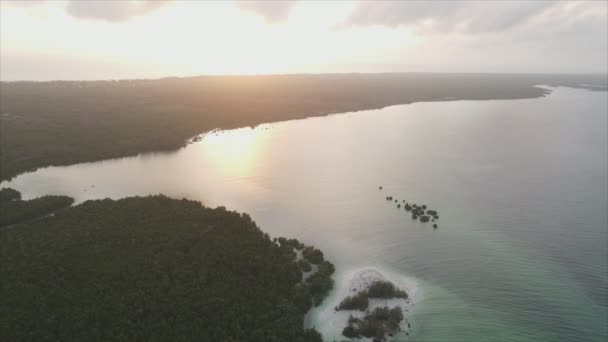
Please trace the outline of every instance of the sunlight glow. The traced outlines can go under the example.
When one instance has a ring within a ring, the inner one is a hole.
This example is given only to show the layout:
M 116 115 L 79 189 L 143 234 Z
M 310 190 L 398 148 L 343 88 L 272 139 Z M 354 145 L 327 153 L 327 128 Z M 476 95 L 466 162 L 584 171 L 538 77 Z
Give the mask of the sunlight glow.
M 256 164 L 260 162 L 259 159 L 264 149 L 265 140 L 261 128 L 253 129 L 249 127 L 224 131 L 213 131 L 204 135 L 201 146 L 212 161 L 217 169 L 230 174 L 239 176 L 249 173 Z
M 9 1 L 0 0 L 0 63 L 2 80 L 75 80 L 152 78 L 208 75 L 379 72 L 515 72 L 606 73 L 606 36 L 607 6 L 605 1 L 576 1 L 538 2 L 538 6 L 516 1 L 498 1 L 495 6 L 484 1 L 463 1 L 445 8 L 431 1 L 419 6 L 406 1 L 301 1 L 249 4 L 232 0 L 220 1 L 198 1 L 174 0 L 156 4 L 152 10 L 116 18 L 92 5 L 124 4 L 124 1 L 83 0 Z M 70 13 L 69 4 L 91 4 L 87 15 Z M 272 4 L 289 5 L 277 15 L 267 15 Z M 443 9 L 432 12 L 428 8 Z
M 404 29 L 392 30 L 387 28 L 345 29 L 339 25 L 352 11 L 356 3 L 340 1 L 296 3 L 287 20 L 279 22 L 268 22 L 257 14 L 241 10 L 235 2 L 187 1 L 174 1 L 151 13 L 125 21 L 115 22 L 75 18 L 65 13 L 63 2 L 57 1 L 38 6 L 19 7 L 3 5 L 0 21 L 1 26 L 3 49 L 13 55 L 42 54 L 120 66 L 134 65 L 133 69 L 166 75 L 182 76 L 204 74 L 245 74 L 311 72 L 335 72 L 336 66 L 366 63 L 413 42 L 412 35 Z

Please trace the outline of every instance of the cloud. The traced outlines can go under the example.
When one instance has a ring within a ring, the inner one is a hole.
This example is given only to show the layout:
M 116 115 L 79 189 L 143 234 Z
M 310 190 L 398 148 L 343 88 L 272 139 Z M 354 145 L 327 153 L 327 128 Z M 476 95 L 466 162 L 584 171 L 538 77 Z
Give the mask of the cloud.
M 253 12 L 265 18 L 266 21 L 271 22 L 276 22 L 283 21 L 287 19 L 291 10 L 296 2 L 293 0 L 271 1 L 255 0 L 237 0 L 237 5 L 242 9 L 246 11 Z
M 395 54 L 396 58 L 395 62 L 404 61 L 419 63 L 429 63 L 426 70 L 453 71 L 451 70 L 493 72 L 559 72 L 564 73 L 597 72 L 604 73 L 608 72 L 608 2 L 553 2 L 549 5 L 537 10 L 529 12 L 515 21 L 516 14 L 506 15 L 511 19 L 502 21 L 500 25 L 493 25 L 491 30 L 480 22 L 474 29 L 461 26 L 442 26 L 431 31 L 420 30 L 417 35 L 420 39 L 413 48 Z M 492 18 L 492 12 L 488 11 L 488 18 Z
M 124 0 L 120 1 L 76 0 L 69 0 L 65 9 L 68 14 L 77 18 L 103 20 L 113 22 L 124 21 L 134 17 L 143 15 L 153 11 L 164 5 L 168 1 L 164 0 Z
M 455 31 L 473 33 L 494 32 L 509 29 L 525 21 L 530 17 L 542 11 L 555 3 L 549 1 L 361 1 L 344 24 L 357 26 L 380 25 L 392 27 L 401 26 L 408 26 L 424 32 L 451 32 Z
M 2 2 L 3 5 L 7 5 L 17 7 L 30 7 L 38 5 L 43 3 L 47 1 L 45 0 L 7 0 Z
M 408 31 L 418 37 L 415 45 L 395 53 L 393 63 L 429 64 L 425 69 L 446 71 L 455 70 L 479 71 L 526 72 L 608 72 L 608 2 L 604 1 L 422 1 L 373 2 L 361 1 L 340 27 L 344 29 L 377 26 Z
M 285 41 L 283 36 L 273 34 L 285 29 L 280 25 L 268 25 L 268 35 L 259 37 L 266 50 L 260 52 L 255 60 L 243 66 L 234 51 L 248 51 L 260 46 L 249 34 L 249 24 L 258 26 L 258 22 L 244 22 L 242 26 L 222 20 L 214 20 L 225 8 L 201 1 L 199 6 L 193 6 L 192 1 L 175 1 L 167 12 L 169 20 L 175 13 L 197 14 L 193 16 L 186 15 L 168 34 L 158 23 L 164 21 L 162 10 L 158 11 L 159 20 L 132 24 L 159 30 L 154 44 L 146 47 L 150 52 L 169 47 L 206 58 L 214 63 L 202 63 L 199 58 L 169 60 L 161 54 L 148 53 L 150 64 L 147 68 L 149 75 L 167 74 L 254 72 L 270 71 L 291 72 L 383 72 L 398 71 L 596 73 L 608 73 L 608 2 L 604 1 L 498 1 L 478 2 L 434 1 L 354 2 L 342 7 L 342 2 L 334 2 L 335 8 L 326 7 L 328 2 L 300 2 L 294 0 L 286 2 L 236 1 L 226 7 L 254 12 L 272 22 L 289 19 L 298 30 L 289 31 L 292 35 Z M 2 53 L 0 57 L 4 77 L 36 79 L 36 73 L 58 78 L 72 77 L 103 78 L 145 77 L 144 67 L 136 74 L 126 69 L 115 72 L 99 67 L 105 60 L 122 61 L 131 68 L 141 62 L 143 46 L 130 47 L 128 38 L 138 33 L 121 24 L 116 29 L 124 35 L 97 31 L 97 26 L 82 20 L 65 21 L 66 10 L 73 2 L 86 4 L 85 12 L 71 13 L 80 18 L 93 18 L 111 23 L 147 13 L 162 5 L 158 3 L 109 1 L 105 3 L 69 0 L 56 1 L 42 0 L 20 2 L 0 0 Z M 175 32 L 183 32 L 183 36 L 191 36 L 194 23 L 200 26 L 196 37 L 214 53 L 207 53 L 175 40 Z M 230 49 L 224 50 L 225 40 L 216 37 L 226 27 L 230 27 L 235 38 Z M 100 56 L 93 69 L 89 59 L 91 49 L 98 49 Z M 285 57 L 275 59 L 281 63 L 269 63 L 263 53 Z M 67 63 L 60 63 L 58 56 L 52 66 L 49 62 L 53 54 L 62 54 Z M 107 37 L 87 45 L 91 34 Z M 296 51 L 316 51 L 312 55 Z M 324 20 L 332 25 L 319 25 Z

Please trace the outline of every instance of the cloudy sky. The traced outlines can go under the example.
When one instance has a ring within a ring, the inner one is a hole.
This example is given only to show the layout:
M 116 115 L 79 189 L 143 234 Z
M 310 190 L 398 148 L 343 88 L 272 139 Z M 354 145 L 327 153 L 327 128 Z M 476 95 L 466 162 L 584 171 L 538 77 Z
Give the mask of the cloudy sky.
M 608 1 L 425 1 L 352 1 L 321 2 L 305 1 L 151 1 L 127 0 L 122 1 L 68 0 L 60 1 L 42 0 L 12 1 L 0 0 L 0 79 L 5 80 L 92 79 L 149 78 L 211 74 L 306 73 L 420 71 L 478 72 L 603 73 L 608 71 Z

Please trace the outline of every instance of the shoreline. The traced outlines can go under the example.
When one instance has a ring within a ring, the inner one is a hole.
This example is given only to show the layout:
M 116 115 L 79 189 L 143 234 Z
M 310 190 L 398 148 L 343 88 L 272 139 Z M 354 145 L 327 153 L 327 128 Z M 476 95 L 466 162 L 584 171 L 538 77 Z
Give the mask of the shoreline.
M 0 184 L 6 186 L 11 183 L 15 179 L 24 175 L 36 172 L 43 169 L 54 168 L 67 167 L 75 165 L 86 165 L 108 161 L 114 161 L 131 158 L 170 154 L 175 153 L 191 145 L 203 142 L 208 135 L 216 134 L 220 134 L 224 132 L 242 129 L 255 129 L 259 127 L 268 126 L 290 122 L 343 115 L 350 115 L 370 111 L 381 110 L 392 107 L 405 106 L 420 103 L 447 102 L 462 101 L 512 101 L 538 99 L 549 96 L 554 92 L 556 88 L 562 87 L 590 91 L 604 91 L 608 92 L 608 88 L 601 86 L 603 89 L 598 88 L 580 87 L 565 85 L 554 85 L 539 84 L 530 87 L 544 91 L 545 93 L 523 97 L 515 98 L 503 97 L 482 99 L 460 98 L 437 98 L 419 99 L 408 102 L 387 105 L 371 108 L 365 108 L 343 111 L 331 111 L 315 113 L 306 116 L 294 118 L 289 118 L 273 121 L 266 121 L 253 124 L 237 125 L 230 125 L 212 128 L 208 130 L 190 136 L 186 138 L 178 145 L 161 149 L 145 150 L 130 154 L 111 156 L 107 156 L 100 159 L 94 158 L 88 158 L 78 161 L 63 163 L 53 163 L 26 170 L 11 176 L 0 174 Z
M 88 81 L 86 87 L 82 87 L 82 82 L 2 82 L 3 105 L 0 109 L 0 117 L 10 134 L 3 140 L 6 145 L 15 146 L 15 151 L 7 150 L 0 174 L 0 180 L 9 180 L 21 174 L 49 166 L 60 166 L 133 156 L 148 153 L 172 152 L 187 145 L 189 139 L 214 129 L 225 130 L 334 114 L 380 109 L 392 106 L 422 102 L 532 99 L 546 96 L 546 91 L 535 86 L 543 84 L 553 87 L 561 86 L 592 91 L 606 91 L 605 75 L 560 75 L 510 74 L 390 73 L 386 74 L 299 75 L 241 77 L 202 77 L 120 82 Z M 20 103 L 28 103 L 33 95 L 44 92 L 45 100 L 38 104 L 47 109 L 44 113 Z M 27 134 L 32 130 L 40 130 L 46 133 L 42 136 Z M 38 149 L 42 145 L 52 146 L 51 151 Z M 230 86 L 230 97 L 225 96 L 226 86 Z M 133 104 L 132 97 L 136 97 L 141 100 Z M 91 112 L 92 107 L 96 115 L 82 115 Z M 99 121 L 105 122 L 106 126 L 99 126 Z M 52 126 L 46 125 L 50 121 L 57 124 Z
M 335 286 L 329 296 L 320 307 L 313 308 L 306 314 L 304 322 L 305 328 L 316 328 L 323 336 L 324 340 L 345 340 L 349 341 L 354 340 L 342 336 L 342 330 L 347 325 L 349 316 L 362 317 L 364 312 L 353 310 L 344 310 L 336 311 L 335 308 L 345 297 L 350 296 L 364 290 L 375 280 L 382 280 L 391 282 L 397 287 L 405 291 L 408 295 L 407 299 L 394 298 L 390 299 L 369 299 L 369 309 L 386 306 L 391 307 L 398 306 L 402 308 L 404 318 L 400 325 L 400 332 L 395 335 L 396 338 L 407 338 L 411 333 L 413 323 L 411 319 L 412 313 L 420 299 L 419 283 L 412 278 L 378 266 L 370 266 L 358 267 L 340 271 L 339 265 L 335 280 Z M 356 341 L 370 341 L 373 339 L 361 338 Z

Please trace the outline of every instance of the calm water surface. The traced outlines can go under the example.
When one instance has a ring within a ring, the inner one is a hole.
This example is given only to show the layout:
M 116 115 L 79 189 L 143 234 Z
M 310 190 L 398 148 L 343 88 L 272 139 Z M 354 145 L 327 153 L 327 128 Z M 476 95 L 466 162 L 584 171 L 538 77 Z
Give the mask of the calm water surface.
M 607 196 L 608 188 L 607 93 L 557 87 L 549 97 L 523 100 L 430 102 L 399 106 L 206 134 L 203 140 L 173 153 L 154 154 L 62 167 L 51 167 L 23 175 L 1 186 L 16 187 L 27 198 L 50 194 L 65 194 L 80 200 L 163 193 L 173 197 L 197 199 L 208 205 L 249 212 L 263 230 L 275 236 L 294 237 L 322 248 L 341 271 L 370 265 L 417 280 L 419 288 L 416 306 L 411 317 L 414 327 L 410 341 L 603 341 L 607 336 L 608 289 L 607 260 Z M 432 206 L 440 211 L 439 230 L 411 220 L 404 210 L 384 200 L 387 195 Z M 330 336 L 331 332 L 313 314 L 308 322 Z

